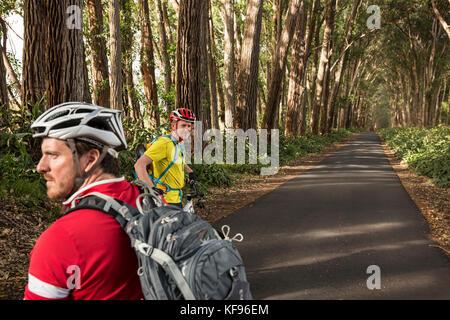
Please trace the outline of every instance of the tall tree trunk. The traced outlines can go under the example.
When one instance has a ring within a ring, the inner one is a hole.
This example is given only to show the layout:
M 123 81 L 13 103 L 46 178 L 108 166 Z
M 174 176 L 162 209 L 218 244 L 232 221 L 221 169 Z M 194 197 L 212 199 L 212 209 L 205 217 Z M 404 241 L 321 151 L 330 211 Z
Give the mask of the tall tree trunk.
M 120 15 L 119 0 L 108 0 L 109 8 L 109 26 L 110 38 L 109 42 L 110 52 L 110 106 L 112 109 L 123 110 L 122 92 L 121 51 L 120 22 Z
M 32 111 L 32 107 L 44 97 L 46 92 L 46 84 L 44 79 L 47 79 L 46 58 L 47 28 L 47 24 L 41 22 L 48 21 L 47 14 L 47 1 L 43 0 L 25 0 L 23 9 L 24 15 L 24 32 L 23 55 L 22 87 L 21 98 L 22 103 L 27 105 L 29 110 Z M 42 102 L 39 106 L 41 112 L 45 110 L 46 106 L 46 102 Z
M 208 20 L 206 25 L 207 27 L 207 53 L 208 73 L 210 81 L 210 85 L 211 117 L 211 129 L 220 129 L 218 111 L 217 83 L 217 74 L 215 65 L 214 54 L 215 50 L 213 38 L 213 28 L 212 13 L 211 2 L 207 0 Z
M 322 93 L 324 82 L 325 66 L 329 59 L 329 51 L 330 43 L 334 26 L 334 18 L 336 6 L 336 0 L 330 0 L 327 5 L 325 21 L 326 21 L 322 45 L 322 49 L 319 66 L 317 74 L 316 84 L 315 99 L 313 107 L 311 116 L 312 120 L 312 125 L 311 130 L 313 134 L 318 134 L 319 130 L 319 119 L 320 113 L 323 108 L 321 104 L 322 100 Z
M 239 72 L 236 90 L 237 92 L 236 123 L 236 127 L 246 130 L 250 128 L 257 129 L 257 121 L 256 116 L 258 92 L 258 78 L 259 60 L 260 42 L 262 19 L 263 0 L 249 0 L 247 8 L 244 30 L 244 36 L 242 44 L 242 50 L 240 56 L 240 61 Z
M 133 120 L 138 121 L 142 118 L 139 109 L 139 104 L 134 86 L 133 71 L 133 54 L 132 50 L 134 41 L 133 24 L 134 22 L 132 18 L 134 1 L 130 0 L 120 0 L 121 20 L 121 49 L 122 75 L 123 83 L 122 94 L 123 108 L 125 117 L 133 118 Z M 151 104 L 147 104 L 148 114 L 155 124 L 155 114 Z M 126 119 L 127 123 L 131 119 Z M 142 53 L 141 58 L 145 55 Z
M 6 26 L 0 16 L 0 49 L 3 59 L 0 59 L 0 106 L 5 105 L 8 109 L 9 105 L 8 89 L 6 77 L 6 66 L 9 62 L 6 56 L 6 51 L 7 31 Z
M 235 73 L 234 60 L 235 60 L 234 53 L 234 5 L 233 0 L 224 0 L 222 14 L 222 18 L 225 24 L 224 37 L 225 46 L 224 51 L 224 64 L 225 108 L 225 128 L 234 128 L 235 122 L 235 84 L 234 77 Z
M 164 27 L 166 32 L 168 43 L 168 47 L 176 46 L 176 40 L 174 37 L 174 33 L 176 37 L 176 33 L 172 32 L 172 28 L 169 19 L 168 7 L 167 0 L 162 0 L 161 4 L 162 6 L 162 10 Z M 172 56 L 169 55 L 171 67 L 171 83 L 173 84 L 175 83 L 176 67 L 176 55 L 172 55 Z M 178 17 L 178 7 L 177 5 L 176 14 Z M 174 105 L 171 107 L 175 107 Z M 174 101 L 173 104 L 175 103 Z
M 359 57 L 356 62 L 353 69 L 353 72 L 350 73 L 350 82 L 348 92 L 349 93 L 344 96 L 348 97 L 352 95 L 352 93 L 356 91 L 357 90 L 354 90 L 355 85 L 358 74 L 361 68 L 361 64 L 362 62 L 361 57 Z M 347 129 L 351 128 L 352 122 L 352 118 L 353 110 L 352 106 L 354 102 L 347 98 L 348 100 L 348 105 L 346 110 L 345 111 L 344 122 L 345 120 L 345 128 Z
M 47 15 L 51 20 L 48 25 L 47 52 L 47 73 L 48 77 L 47 98 L 49 107 L 68 101 L 84 101 L 86 88 L 84 87 L 85 81 L 84 73 L 86 69 L 83 51 L 84 49 L 82 34 L 82 24 L 79 29 L 76 24 L 69 27 L 66 12 L 70 2 L 66 0 L 48 2 Z M 82 8 L 82 0 L 77 0 L 70 3 L 74 7 Z M 74 10 L 71 14 L 78 16 L 76 19 L 80 19 L 80 25 L 82 21 L 80 11 Z
M 299 114 L 301 109 L 303 92 L 304 92 L 304 75 L 305 67 L 304 69 L 306 51 L 305 34 L 307 12 L 305 2 L 302 2 L 294 36 L 293 42 L 291 62 L 291 69 L 289 75 L 289 84 L 286 117 L 286 121 L 285 134 L 289 136 L 294 136 L 298 134 L 299 122 Z
M 316 25 L 316 29 L 314 33 L 314 50 L 310 80 L 308 99 L 309 111 L 309 123 L 310 131 L 312 131 L 313 117 L 312 117 L 314 102 L 315 100 L 316 82 L 317 75 L 320 61 L 319 56 L 319 52 L 320 32 L 324 19 L 320 19 L 322 20 Z
M 322 135 L 326 133 L 327 127 L 328 104 L 329 94 L 330 71 L 331 67 L 331 50 L 329 56 L 328 61 L 325 66 L 325 74 L 323 82 L 323 88 L 321 104 L 320 121 L 319 128 L 320 132 Z M 332 45 L 332 40 L 330 43 L 330 48 Z
M 20 83 L 14 70 L 7 56 L 6 46 L 7 42 L 7 27 L 5 22 L 0 16 L 0 30 L 3 35 L 3 44 L 0 44 L 0 53 L 2 56 L 1 60 L 3 60 L 3 64 L 6 71 L 7 72 L 11 82 L 11 84 L 15 89 L 20 96 L 22 89 Z M 3 74 L 5 73 L 4 71 Z
M 210 88 L 210 80 L 208 70 L 208 55 L 207 44 L 209 36 L 207 26 L 209 22 L 208 16 L 209 16 L 208 4 L 209 0 L 205 0 L 202 4 L 201 10 L 200 23 L 201 27 L 200 32 L 200 75 L 201 79 L 200 94 L 200 99 L 201 107 L 203 115 L 202 121 L 204 130 L 207 130 L 211 128 L 211 111 Z
M 281 35 L 282 27 L 282 0 L 273 0 L 272 3 L 273 8 L 272 25 L 273 26 L 269 32 L 269 35 L 271 39 L 269 46 L 268 44 L 269 57 L 267 60 L 266 85 L 266 90 L 270 89 L 269 88 L 270 82 L 272 78 L 272 61 L 276 54 L 277 44 Z
M 91 53 L 94 103 L 101 106 L 108 108 L 110 107 L 109 99 L 110 97 L 110 92 L 107 55 L 106 44 L 106 40 L 103 34 L 104 30 L 103 25 L 103 12 L 101 0 L 87 0 L 89 32 L 90 32 L 89 45 Z
M 400 79 L 401 85 L 401 91 L 403 99 L 403 102 L 406 118 L 405 117 L 406 125 L 411 125 L 411 123 L 410 102 L 406 80 L 402 73 L 398 72 L 398 75 Z
M 150 19 L 148 1 L 146 0 L 138 0 L 139 14 L 139 22 L 141 33 L 141 49 L 140 53 L 141 65 L 141 71 L 144 84 L 144 88 L 149 114 L 153 120 L 156 127 L 159 127 L 160 123 L 160 117 L 158 109 L 158 97 L 155 73 L 155 65 L 153 47 L 153 41 Z M 160 55 L 164 57 L 164 52 Z M 166 49 L 162 49 L 162 51 L 168 50 Z M 170 79 L 170 71 L 169 73 L 169 81 Z
M 307 66 L 311 52 L 311 46 L 314 35 L 316 29 L 316 25 L 319 25 L 319 14 L 320 0 L 315 0 L 308 16 L 308 31 L 305 36 L 305 53 L 303 56 L 303 73 L 304 77 L 300 95 L 301 99 L 300 106 L 300 122 L 299 126 L 300 130 L 300 135 L 306 135 L 306 121 L 307 111 L 306 107 L 307 103 L 307 93 L 306 89 L 307 79 Z M 313 65 L 315 66 L 315 61 Z M 320 27 L 317 29 L 320 30 Z
M 185 107 L 193 110 L 199 120 L 203 120 L 200 97 L 201 93 L 200 72 L 200 61 L 201 55 L 200 48 L 201 16 L 203 4 L 205 0 L 180 0 L 179 9 L 177 35 L 176 62 L 176 95 L 175 104 L 176 108 Z
M 446 76 L 444 79 L 443 89 L 438 93 L 436 101 L 435 112 L 434 124 L 436 125 L 441 123 L 441 114 L 442 102 L 444 101 L 447 90 L 447 83 L 448 79 Z
M 160 52 L 161 50 L 161 62 L 163 70 L 164 78 L 164 90 L 166 97 L 170 96 L 171 87 L 172 83 L 171 78 L 171 68 L 170 59 L 168 51 L 168 43 L 167 34 L 164 25 L 164 13 L 162 4 L 161 0 L 157 0 L 157 6 L 159 19 L 158 20 L 158 27 L 160 39 L 161 47 Z M 171 107 L 167 98 L 166 98 L 166 106 L 168 110 L 171 110 Z
M 4 106 L 9 107 L 9 103 L 8 90 L 6 78 L 6 70 L 2 59 L 0 59 L 0 106 Z
M 425 67 L 426 72 L 424 73 L 425 79 L 425 108 L 426 112 L 425 119 L 426 117 L 425 125 L 431 125 L 433 120 L 434 112 L 434 106 L 433 102 L 435 98 L 439 85 L 435 83 L 436 74 L 435 61 L 436 54 L 438 42 L 438 32 L 439 26 L 438 22 L 435 17 L 433 20 L 431 33 L 433 37 L 433 40 L 431 45 L 428 63 Z
M 280 89 L 285 70 L 288 51 L 294 33 L 297 17 L 299 14 L 300 4 L 305 0 L 292 0 L 289 5 L 281 36 L 277 46 L 276 54 L 272 61 L 272 75 L 268 91 L 268 100 L 263 121 L 263 128 L 273 129 L 276 125 L 276 116 L 280 99 Z
M 330 132 L 335 114 L 336 106 L 336 101 L 339 93 L 343 71 L 346 66 L 348 50 L 347 51 L 353 31 L 354 21 L 356 18 L 357 12 L 361 4 L 361 0 L 356 0 L 353 4 L 352 11 L 346 23 L 346 35 L 343 44 L 342 52 L 334 78 L 334 83 L 331 95 L 329 106 L 329 113 L 327 119 L 327 127 L 326 132 Z

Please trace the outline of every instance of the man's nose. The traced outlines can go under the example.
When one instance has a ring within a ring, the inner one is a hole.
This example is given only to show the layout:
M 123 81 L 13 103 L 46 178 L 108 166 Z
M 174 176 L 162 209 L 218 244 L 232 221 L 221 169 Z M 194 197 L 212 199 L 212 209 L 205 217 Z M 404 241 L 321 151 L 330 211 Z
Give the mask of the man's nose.
M 40 173 L 44 173 L 48 171 L 48 168 L 46 164 L 45 165 L 44 157 L 42 157 L 37 165 L 37 172 Z

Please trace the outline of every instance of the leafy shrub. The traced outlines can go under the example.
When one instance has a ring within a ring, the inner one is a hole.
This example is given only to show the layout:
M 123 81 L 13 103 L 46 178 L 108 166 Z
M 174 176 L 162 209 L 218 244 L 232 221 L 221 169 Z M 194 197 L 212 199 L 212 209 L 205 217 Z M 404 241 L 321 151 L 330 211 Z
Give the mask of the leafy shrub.
M 432 182 L 442 187 L 450 187 L 450 126 L 446 125 L 441 125 L 433 128 L 419 128 L 411 127 L 382 129 L 379 132 L 390 148 L 394 151 L 396 156 L 404 160 L 412 170 L 419 174 L 430 178 Z
M 36 170 L 36 161 L 39 159 L 40 149 L 37 144 L 37 140 L 32 138 L 30 131 L 30 126 L 38 114 L 40 105 L 36 104 L 33 109 L 33 113 L 31 113 L 25 108 L 19 111 L 8 109 L 4 106 L 0 107 L 1 120 L 0 123 L 0 199 L 3 200 L 8 196 L 12 196 L 18 198 L 27 205 L 37 205 L 41 199 L 45 198 L 45 182 L 43 178 Z

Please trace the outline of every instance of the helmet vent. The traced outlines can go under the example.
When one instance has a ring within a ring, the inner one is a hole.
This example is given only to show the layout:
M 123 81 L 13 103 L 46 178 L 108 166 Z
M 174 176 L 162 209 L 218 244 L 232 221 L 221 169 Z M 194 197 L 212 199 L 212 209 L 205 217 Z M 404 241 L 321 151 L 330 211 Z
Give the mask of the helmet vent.
M 80 124 L 80 119 L 70 119 L 72 120 L 65 121 L 56 125 L 52 127 L 52 130 L 62 129 L 63 128 L 74 127 Z
M 80 108 L 82 109 L 76 109 L 74 113 L 91 113 L 92 111 L 92 109 L 86 109 Z
M 95 118 L 91 120 L 86 124 L 89 126 L 97 129 L 109 131 L 110 129 L 110 128 L 106 122 L 108 120 L 103 120 L 99 118 Z
M 68 110 L 65 110 L 58 112 L 52 115 L 45 120 L 50 121 L 51 121 L 58 118 L 62 117 L 68 114 L 69 114 L 70 111 Z

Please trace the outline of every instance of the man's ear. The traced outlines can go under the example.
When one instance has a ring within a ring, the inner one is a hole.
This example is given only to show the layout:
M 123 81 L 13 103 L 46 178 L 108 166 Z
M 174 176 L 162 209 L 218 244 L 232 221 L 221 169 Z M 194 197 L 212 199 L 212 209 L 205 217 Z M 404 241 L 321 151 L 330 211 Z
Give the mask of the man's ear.
M 89 172 L 92 168 L 97 162 L 100 157 L 101 154 L 99 150 L 95 149 L 91 149 L 82 156 L 82 161 L 80 158 L 82 165 L 82 170 L 84 173 Z

